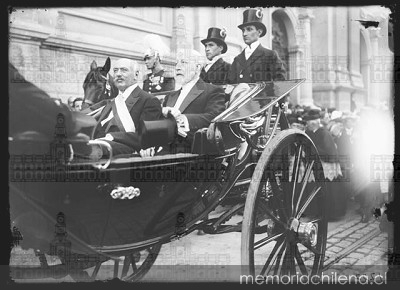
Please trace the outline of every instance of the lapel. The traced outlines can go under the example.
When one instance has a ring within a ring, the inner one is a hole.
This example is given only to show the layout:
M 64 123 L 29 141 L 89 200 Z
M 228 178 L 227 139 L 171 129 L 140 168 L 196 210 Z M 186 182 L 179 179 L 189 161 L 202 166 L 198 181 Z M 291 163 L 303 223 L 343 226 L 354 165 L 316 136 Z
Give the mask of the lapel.
M 261 44 L 260 44 L 249 58 L 247 61 L 247 66 L 251 66 L 255 61 L 261 57 L 262 57 L 263 53 L 262 48 L 263 48 Z
M 132 92 L 129 96 L 125 101 L 126 105 L 128 109 L 129 112 L 135 104 L 139 99 L 139 95 L 141 91 L 141 90 L 138 85 Z
M 176 102 L 181 91 L 182 90 L 178 90 L 168 95 L 168 97 L 166 97 L 166 101 L 165 106 L 172 107 L 174 106 Z
M 208 75 L 209 74 L 213 72 L 217 72 L 219 70 L 223 68 L 224 62 L 222 58 L 219 59 L 213 64 L 208 71 Z
M 105 107 L 102 111 L 98 120 L 99 120 L 99 123 L 107 117 L 112 108 L 112 103 L 114 99 L 110 101 L 109 101 Z
M 200 78 L 204 80 L 206 79 L 207 73 L 204 68 L 205 67 L 203 67 L 200 74 Z
M 198 81 L 189 92 L 185 98 L 180 106 L 179 110 L 182 112 L 188 107 L 190 103 L 194 101 L 197 97 L 199 95 L 205 90 L 203 89 L 201 89 L 201 79 L 198 80 Z
M 244 50 L 238 55 L 237 60 L 241 66 L 242 67 L 244 68 L 247 67 L 247 62 L 245 56 L 245 50 Z

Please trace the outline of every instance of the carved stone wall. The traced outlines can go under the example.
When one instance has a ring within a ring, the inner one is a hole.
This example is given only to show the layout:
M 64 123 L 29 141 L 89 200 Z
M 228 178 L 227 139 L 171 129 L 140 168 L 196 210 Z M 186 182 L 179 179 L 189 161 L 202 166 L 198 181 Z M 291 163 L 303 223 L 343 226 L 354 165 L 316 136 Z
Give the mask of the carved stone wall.
M 146 34 L 155 33 L 173 50 L 183 39 L 178 37 L 179 27 L 179 15 L 183 15 L 185 20 L 185 45 L 204 54 L 204 47 L 199 40 L 206 37 L 208 28 L 214 26 L 226 28 L 228 49 L 225 58 L 229 62 L 244 49 L 244 45 L 241 31 L 237 26 L 243 22 L 243 12 L 245 8 L 201 7 L 184 7 L 178 8 L 152 7 L 100 8 L 71 8 L 21 9 L 13 11 L 9 16 L 9 59 L 26 78 L 45 90 L 50 96 L 60 98 L 65 102 L 69 96 L 83 96 L 82 83 L 93 59 L 101 66 L 108 56 L 114 61 L 118 58 L 125 57 L 137 60 L 141 66 L 142 75 L 147 73 L 143 60 L 143 50 L 142 39 Z M 367 103 L 377 104 L 391 98 L 393 93 L 393 54 L 388 47 L 388 11 L 379 7 L 287 7 L 283 8 L 275 7 L 265 8 L 263 21 L 267 28 L 267 35 L 260 40 L 263 45 L 277 50 L 281 57 L 286 62 L 289 78 L 305 78 L 306 82 L 291 93 L 294 102 L 307 105 L 311 103 L 322 106 L 329 106 L 345 110 L 351 109 L 353 100 L 359 107 Z M 353 19 L 372 16 L 380 20 L 378 30 L 365 29 Z M 167 68 L 172 69 L 174 64 L 174 57 L 165 58 Z

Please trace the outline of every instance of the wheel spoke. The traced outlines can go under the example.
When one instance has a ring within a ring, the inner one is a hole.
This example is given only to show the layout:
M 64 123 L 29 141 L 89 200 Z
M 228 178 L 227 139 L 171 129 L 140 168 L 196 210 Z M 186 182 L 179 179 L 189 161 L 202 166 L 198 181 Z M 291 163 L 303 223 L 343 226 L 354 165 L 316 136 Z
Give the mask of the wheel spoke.
M 275 245 L 262 269 L 260 274 L 263 275 L 267 272 L 269 272 L 270 271 L 272 266 L 271 261 L 275 260 L 278 253 L 283 245 L 286 238 L 284 237 L 283 236 L 281 241 L 279 238 L 279 241 L 277 240 Z
M 254 244 L 254 250 L 256 250 L 263 246 L 280 237 L 284 233 L 279 233 L 281 234 L 277 234 L 271 237 L 266 237 L 258 241 Z
M 308 181 L 314 164 L 314 160 L 312 160 L 312 162 L 307 169 L 303 179 L 303 185 L 301 189 L 301 190 L 297 203 L 296 208 L 294 212 L 296 213 L 298 210 L 303 194 Z
M 291 208 L 291 212 L 290 217 L 293 213 L 294 205 L 294 198 L 296 190 L 296 185 L 298 181 L 298 175 L 299 177 L 301 155 L 302 149 L 302 145 L 300 145 L 298 149 L 298 154 L 296 154 L 295 159 L 293 164 L 292 177 L 291 182 L 292 180 L 293 186 L 292 193 Z
M 306 248 L 316 255 L 319 255 L 323 254 L 319 252 L 316 248 L 311 246 L 312 245 L 307 244 L 303 244 Z
M 276 275 L 282 271 L 283 261 L 281 266 L 281 263 L 282 259 L 284 256 L 286 252 L 287 248 L 285 245 L 283 248 L 282 246 L 275 260 L 276 261 L 274 269 L 274 275 Z M 271 263 L 274 264 L 274 262 Z
M 297 246 L 296 246 L 294 250 L 294 255 L 298 265 L 303 275 L 308 275 L 308 272 L 303 260 Z
M 133 271 L 134 272 L 138 270 L 135 259 L 132 255 L 131 263 Z
M 286 223 L 285 223 L 282 221 L 272 213 L 270 209 L 266 208 L 264 209 L 267 215 L 273 219 L 273 221 L 274 221 L 283 226 L 286 228 Z
M 296 218 L 299 219 L 300 217 L 311 202 L 317 193 L 321 190 L 321 186 L 319 187 L 312 192 L 304 204 L 299 212 L 297 213 Z
M 118 276 L 119 260 L 114 260 L 114 269 L 113 278 L 117 278 Z
M 96 263 L 96 265 L 92 273 L 91 278 L 94 279 L 96 278 L 94 277 L 96 277 L 98 273 L 102 263 L 101 262 L 97 262 L 99 263 Z
M 290 274 L 296 274 L 295 259 L 294 254 L 297 247 L 295 243 L 291 243 L 290 246 L 290 253 L 289 258 L 290 264 L 289 262 L 290 268 Z
M 127 275 L 132 258 L 132 255 L 131 254 L 126 256 L 125 257 L 122 271 L 121 278 L 123 278 Z

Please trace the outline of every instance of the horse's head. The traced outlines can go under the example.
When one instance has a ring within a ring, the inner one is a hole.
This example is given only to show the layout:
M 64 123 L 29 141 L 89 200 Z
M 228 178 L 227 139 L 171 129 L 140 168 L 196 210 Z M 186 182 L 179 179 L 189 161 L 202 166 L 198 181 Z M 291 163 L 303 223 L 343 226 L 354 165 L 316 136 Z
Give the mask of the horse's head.
M 85 79 L 83 84 L 84 94 L 84 99 L 82 105 L 82 110 L 105 99 L 111 99 L 118 95 L 118 90 L 114 84 L 112 76 L 108 73 L 111 66 L 111 62 L 109 57 L 108 57 L 103 67 L 98 67 L 95 61 L 91 62 L 90 70 Z

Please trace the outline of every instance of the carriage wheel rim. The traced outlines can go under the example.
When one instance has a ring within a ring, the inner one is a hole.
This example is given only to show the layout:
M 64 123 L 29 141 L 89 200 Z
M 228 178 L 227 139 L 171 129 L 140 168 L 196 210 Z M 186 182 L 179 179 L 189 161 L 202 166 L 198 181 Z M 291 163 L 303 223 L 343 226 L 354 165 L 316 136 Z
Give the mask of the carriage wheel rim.
M 256 171 L 249 189 L 246 203 L 242 233 L 242 268 L 243 274 L 258 275 L 259 267 L 265 266 L 261 272 L 269 272 L 282 274 L 295 272 L 299 268 L 302 273 L 314 275 L 322 272 L 326 245 L 327 223 L 322 205 L 325 204 L 325 189 L 323 175 L 318 175 L 320 163 L 319 157 L 308 159 L 303 163 L 305 172 L 311 170 L 313 174 L 310 187 L 301 181 L 307 179 L 299 179 L 296 184 L 296 196 L 293 201 L 292 195 L 295 191 L 290 188 L 290 193 L 284 190 L 288 198 L 281 200 L 287 205 L 286 210 L 278 211 L 277 217 L 283 221 L 286 225 L 278 227 L 275 233 L 276 237 L 283 237 L 280 241 L 257 235 L 254 229 L 259 227 L 256 214 L 259 198 L 262 194 L 260 189 L 265 181 L 261 182 L 260 176 L 267 170 L 273 155 L 284 151 L 274 150 L 278 145 L 282 148 L 296 148 L 296 155 L 308 146 L 315 147 L 310 139 L 304 134 L 288 129 L 279 133 L 264 151 L 260 159 L 264 158 L 264 165 L 259 161 L 256 167 Z M 303 213 L 308 210 L 309 206 L 315 199 L 319 206 L 317 217 L 309 219 Z M 262 264 L 255 263 L 258 258 L 262 258 Z M 301 187 L 307 186 L 303 196 L 299 193 L 305 189 Z M 289 182 L 293 187 L 293 182 L 289 178 Z M 293 178 L 296 174 L 289 173 Z M 293 147 L 292 142 L 298 144 Z M 288 256 L 285 262 L 284 255 Z M 265 248 L 258 251 L 261 246 Z M 293 139 L 291 135 L 296 135 Z

